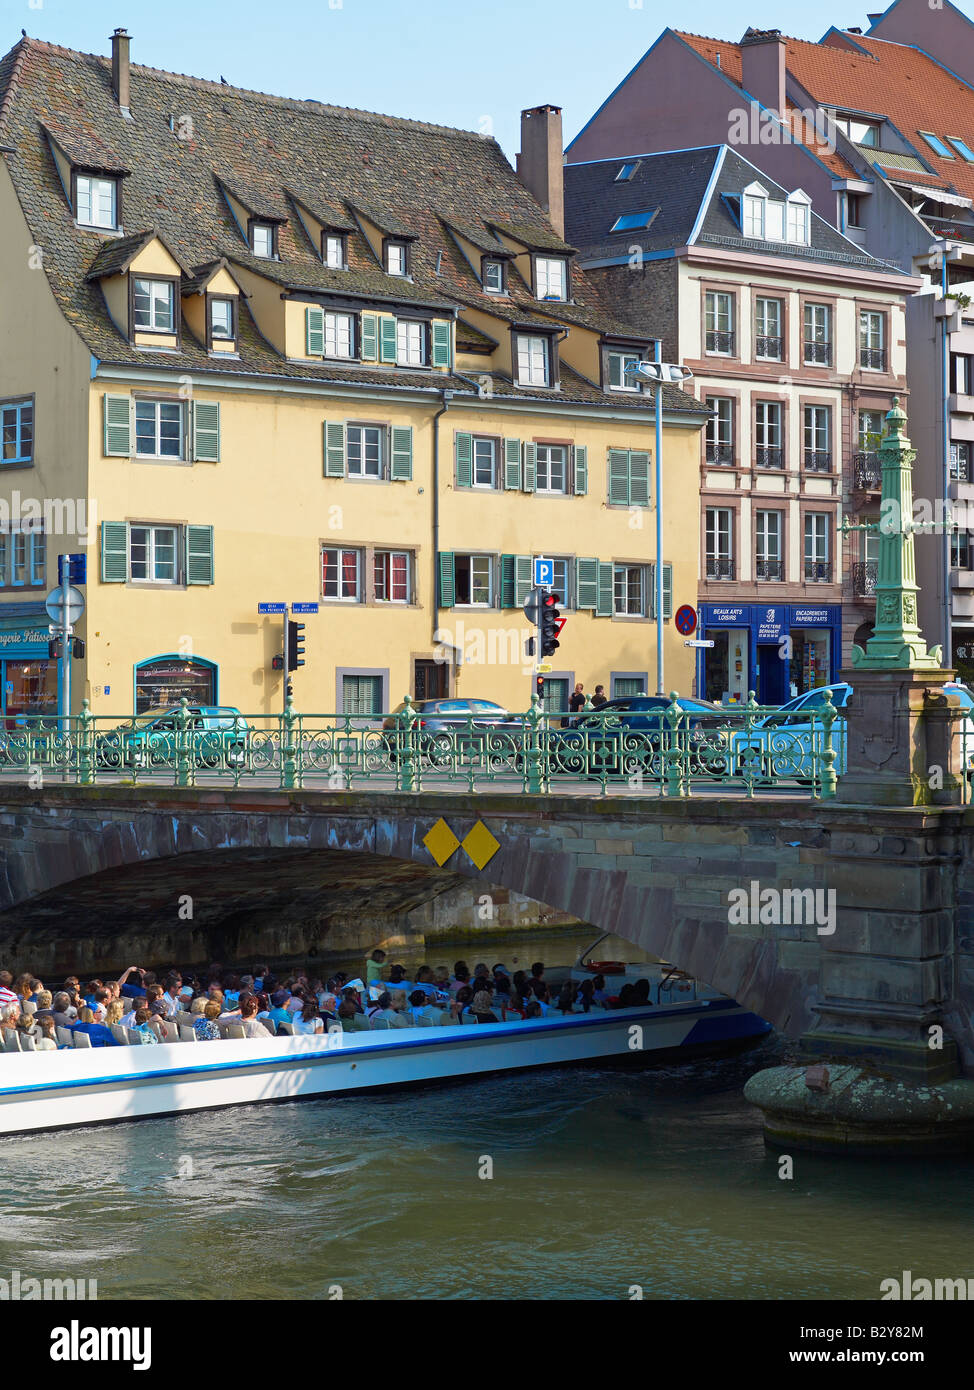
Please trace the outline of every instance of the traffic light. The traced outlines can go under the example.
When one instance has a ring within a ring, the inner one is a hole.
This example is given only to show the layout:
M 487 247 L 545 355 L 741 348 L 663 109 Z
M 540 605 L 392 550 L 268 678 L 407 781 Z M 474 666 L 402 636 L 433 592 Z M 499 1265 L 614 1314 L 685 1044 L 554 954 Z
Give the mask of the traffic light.
M 284 670 L 284 656 L 279 654 L 272 657 L 272 669 L 277 670 Z
M 72 639 L 72 654 L 75 659 L 83 659 L 85 655 L 85 640 L 75 635 Z
M 293 671 L 306 663 L 303 658 L 304 648 L 304 638 L 305 624 L 289 620 L 287 626 L 287 638 L 288 670 Z
M 542 658 L 549 656 L 559 647 L 558 635 L 561 630 L 563 623 L 557 605 L 561 600 L 559 595 L 552 593 L 547 593 L 544 597 L 542 604 L 540 618 L 540 654 Z

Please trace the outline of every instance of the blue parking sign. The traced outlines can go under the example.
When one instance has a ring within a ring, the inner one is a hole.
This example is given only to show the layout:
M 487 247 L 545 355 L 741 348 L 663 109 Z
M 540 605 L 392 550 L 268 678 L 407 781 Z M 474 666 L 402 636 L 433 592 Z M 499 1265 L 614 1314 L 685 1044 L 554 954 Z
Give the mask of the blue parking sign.
M 554 582 L 554 560 L 547 558 L 535 557 L 533 563 L 533 583 L 535 587 L 551 587 Z

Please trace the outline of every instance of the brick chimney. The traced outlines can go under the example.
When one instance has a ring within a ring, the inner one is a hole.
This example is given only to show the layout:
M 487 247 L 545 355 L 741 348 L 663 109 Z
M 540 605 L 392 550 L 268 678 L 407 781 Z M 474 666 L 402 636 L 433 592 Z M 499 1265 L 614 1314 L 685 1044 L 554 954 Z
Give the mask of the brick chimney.
M 564 236 L 564 186 L 563 167 L 564 163 L 561 108 L 553 105 L 543 105 L 521 111 L 521 149 L 516 158 L 517 173 L 534 197 L 548 212 L 549 220 L 559 236 Z
M 123 115 L 130 116 L 130 36 L 124 27 L 118 27 L 111 36 L 112 54 L 112 80 L 113 90 Z
M 742 86 L 765 107 L 783 115 L 786 105 L 785 97 L 786 83 L 786 43 L 779 29 L 759 30 L 749 28 L 741 41 L 742 73 Z

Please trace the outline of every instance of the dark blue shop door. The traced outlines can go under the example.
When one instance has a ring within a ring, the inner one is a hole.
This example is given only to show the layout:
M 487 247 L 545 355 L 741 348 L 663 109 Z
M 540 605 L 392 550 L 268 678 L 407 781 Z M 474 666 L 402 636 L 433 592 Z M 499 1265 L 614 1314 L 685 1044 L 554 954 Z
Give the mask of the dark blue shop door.
M 758 687 L 756 695 L 758 702 L 763 705 L 779 705 L 785 703 L 788 697 L 787 677 L 789 668 L 788 662 L 781 658 L 782 648 L 777 644 L 757 644 L 758 668 Z

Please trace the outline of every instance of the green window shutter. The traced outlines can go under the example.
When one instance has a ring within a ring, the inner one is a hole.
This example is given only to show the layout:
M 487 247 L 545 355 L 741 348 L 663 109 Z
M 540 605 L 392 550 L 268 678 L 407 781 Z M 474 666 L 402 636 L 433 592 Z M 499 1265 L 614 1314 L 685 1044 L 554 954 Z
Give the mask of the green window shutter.
M 517 556 L 506 554 L 500 557 L 501 563 L 501 608 L 510 609 L 516 607 L 515 564 Z
M 588 473 L 587 446 L 574 446 L 574 494 L 579 495 L 586 495 L 588 488 Z
M 186 528 L 186 583 L 192 585 L 210 585 L 214 583 L 213 542 L 213 526 L 189 525 Z
M 455 585 L 454 552 L 440 552 L 438 559 L 439 593 L 439 601 L 440 607 L 452 607 L 455 602 Z
M 536 488 L 536 464 L 537 446 L 532 443 L 525 443 L 523 453 L 523 475 L 522 490 L 526 492 L 534 492 Z
M 386 363 L 395 363 L 397 356 L 397 323 L 394 317 L 383 315 L 380 319 L 380 338 L 379 361 Z
M 412 479 L 413 454 L 412 447 L 413 429 L 409 427 L 393 427 L 391 431 L 392 452 L 391 457 L 391 480 L 407 481 Z
M 345 428 L 342 422 L 327 421 L 324 425 L 324 477 L 345 477 Z
M 628 450 L 610 449 L 608 453 L 608 500 L 611 505 L 629 505 L 629 454 Z
M 461 488 L 472 488 L 473 476 L 473 451 L 472 434 L 464 432 L 455 432 L 456 471 L 456 487 Z
M 378 355 L 377 317 L 375 313 L 363 313 L 361 317 L 361 332 L 360 355 L 362 360 L 376 361 Z
M 447 321 L 436 320 L 432 321 L 432 367 L 452 367 L 452 332 L 451 323 Z
M 126 522 L 101 522 L 101 582 L 111 583 L 126 582 L 128 575 L 128 528 Z
M 614 568 L 612 563 L 598 561 L 598 568 L 596 616 L 612 616 L 614 604 Z
M 505 490 L 519 490 L 521 485 L 521 447 L 520 440 L 515 438 L 504 438 L 504 458 L 505 462 L 504 481 Z
M 577 558 L 576 563 L 576 590 L 577 596 L 576 605 L 577 609 L 596 609 L 598 600 L 598 583 L 599 561 L 594 558 Z
M 668 563 L 663 563 L 663 616 L 664 620 L 672 618 L 672 565 Z
M 522 607 L 527 599 L 532 587 L 533 571 L 533 560 L 531 555 L 523 556 L 515 556 L 515 607 Z
M 308 307 L 306 311 L 306 351 L 309 356 L 322 356 L 324 352 L 324 310 L 317 307 Z
M 631 451 L 629 455 L 629 506 L 648 507 L 650 498 L 649 481 L 650 454 L 645 451 Z
M 106 393 L 103 397 L 104 417 L 104 456 L 132 457 L 131 397 L 124 395 L 114 395 Z
M 220 462 L 220 403 L 196 401 L 193 405 L 193 459 L 197 461 Z

